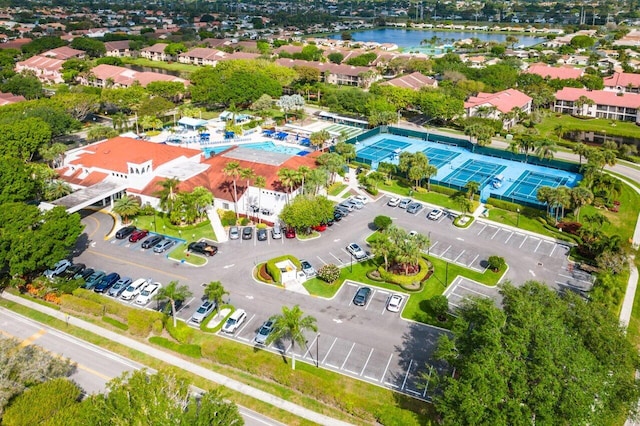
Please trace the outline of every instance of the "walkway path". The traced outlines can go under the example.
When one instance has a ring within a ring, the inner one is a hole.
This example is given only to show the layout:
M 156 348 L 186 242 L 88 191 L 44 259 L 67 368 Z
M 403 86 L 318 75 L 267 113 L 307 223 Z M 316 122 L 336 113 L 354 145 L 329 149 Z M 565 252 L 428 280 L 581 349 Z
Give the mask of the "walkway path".
M 228 241 L 228 236 L 220 220 L 220 218 L 213 206 L 209 206 L 206 210 L 206 212 L 213 230 L 216 236 L 217 242 L 221 242 L 220 243 Z
M 267 403 L 305 419 L 322 425 L 333 426 L 346 426 L 350 424 L 318 413 L 270 394 L 266 392 L 240 382 L 168 353 L 146 344 L 74 317 L 67 316 L 67 314 L 39 304 L 5 292 L 1 297 L 66 322 L 71 325 L 91 332 L 104 338 L 118 343 L 146 354 L 166 363 L 189 372 L 238 392 Z

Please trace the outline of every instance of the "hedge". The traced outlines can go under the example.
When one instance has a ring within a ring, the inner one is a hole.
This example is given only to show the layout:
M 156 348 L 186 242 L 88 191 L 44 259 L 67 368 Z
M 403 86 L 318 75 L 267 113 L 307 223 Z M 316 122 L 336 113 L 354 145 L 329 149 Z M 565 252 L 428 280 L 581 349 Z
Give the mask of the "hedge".
M 416 274 L 411 276 L 397 275 L 389 272 L 384 269 L 384 265 L 381 265 L 378 270 L 382 279 L 388 282 L 396 284 L 403 286 L 407 286 L 412 285 L 416 282 L 422 282 L 425 278 L 429 272 L 429 266 L 426 260 L 422 258 L 419 258 L 418 263 L 420 267 L 420 271 Z
M 72 295 L 65 294 L 60 297 L 60 304 L 63 310 L 67 310 L 74 311 L 80 313 L 89 314 L 95 316 L 102 316 L 103 312 L 103 307 L 101 304 Z
M 102 316 L 102 321 L 122 330 L 126 330 L 128 329 L 128 325 L 116 319 L 106 316 Z
M 214 310 L 215 315 L 213 313 L 203 321 L 200 324 L 200 330 L 207 333 L 217 333 L 222 327 L 227 320 L 232 314 L 236 310 L 233 306 L 228 304 L 224 304 L 219 307 L 219 311 Z M 218 312 L 225 309 L 229 309 L 229 313 L 217 324 L 217 326 L 212 328 L 208 326 L 210 322 L 214 319 Z
M 129 332 L 133 335 L 143 337 L 147 337 L 150 333 L 156 320 L 164 318 L 162 313 L 139 309 L 131 309 L 129 313 L 128 312 L 127 322 L 129 326 Z
M 505 210 L 513 212 L 517 212 L 519 208 L 521 214 L 527 216 L 534 217 L 540 215 L 540 210 L 530 207 L 525 206 L 515 203 L 490 197 L 486 204 Z
M 267 261 L 266 266 L 267 273 L 273 278 L 273 281 L 280 284 L 281 283 L 282 275 L 280 269 L 275 264 L 285 260 L 290 260 L 299 270 L 301 267 L 300 261 L 292 255 L 282 255 L 284 256 L 277 257 Z
M 157 336 L 149 337 L 149 342 L 165 348 L 178 353 L 194 358 L 202 358 L 201 348 L 199 345 L 189 344 L 182 344 L 176 343 L 171 341 L 166 338 Z
M 105 312 L 117 317 L 124 321 L 127 317 L 129 311 L 134 308 L 125 305 L 106 296 L 95 293 L 94 291 L 81 288 L 77 288 L 73 293 L 73 295 L 78 297 L 98 303 L 104 306 Z
M 185 323 L 181 321 L 176 321 L 176 327 L 173 326 L 173 317 L 167 317 L 165 321 L 165 327 L 171 336 L 177 341 L 182 344 L 189 344 L 193 341 L 194 335 L 194 329 L 190 327 Z

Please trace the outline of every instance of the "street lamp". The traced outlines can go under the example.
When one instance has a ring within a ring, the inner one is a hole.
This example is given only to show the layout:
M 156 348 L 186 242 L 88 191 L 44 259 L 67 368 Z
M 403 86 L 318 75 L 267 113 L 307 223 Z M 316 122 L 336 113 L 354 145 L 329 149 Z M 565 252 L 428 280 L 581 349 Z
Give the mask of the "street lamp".
M 318 331 L 316 342 L 316 367 L 319 367 L 319 342 L 320 334 Z
M 517 220 L 516 227 L 519 227 L 519 220 L 520 214 L 520 210 L 521 209 L 517 208 Z
M 430 255 L 431 238 L 431 231 L 428 231 L 428 255 Z
M 350 272 L 353 272 L 353 255 L 350 251 L 350 256 L 351 260 L 350 265 Z

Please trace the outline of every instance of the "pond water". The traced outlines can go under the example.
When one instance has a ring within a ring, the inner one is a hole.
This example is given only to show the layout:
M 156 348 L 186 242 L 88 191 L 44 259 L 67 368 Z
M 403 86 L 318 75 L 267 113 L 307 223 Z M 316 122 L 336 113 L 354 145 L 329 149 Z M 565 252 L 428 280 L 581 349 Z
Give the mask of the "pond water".
M 564 133 L 562 138 L 577 142 L 582 142 L 588 144 L 601 144 L 607 141 L 614 141 L 619 144 L 624 144 L 635 145 L 640 151 L 640 138 L 636 138 L 617 136 L 609 135 L 604 133 L 589 131 L 573 131 Z
M 141 66 L 137 65 L 129 64 L 123 64 L 122 66 L 129 69 L 140 72 L 154 72 L 167 75 L 172 75 L 177 77 L 181 77 L 181 73 L 178 71 L 169 70 L 161 68 Z
M 505 42 L 508 34 L 491 32 L 452 31 L 430 30 L 413 30 L 393 28 L 384 28 L 380 29 L 356 31 L 351 33 L 353 40 L 361 42 L 395 43 L 405 51 L 417 51 L 430 53 L 434 50 L 433 46 L 421 45 L 421 40 L 427 40 L 435 36 L 439 38 L 437 45 L 452 45 L 452 40 L 456 41 L 465 39 L 476 38 L 485 41 Z M 537 37 L 522 35 L 514 35 L 518 40 L 514 45 L 528 47 L 543 42 L 545 39 Z M 342 34 L 334 34 L 328 37 L 334 39 L 340 39 Z

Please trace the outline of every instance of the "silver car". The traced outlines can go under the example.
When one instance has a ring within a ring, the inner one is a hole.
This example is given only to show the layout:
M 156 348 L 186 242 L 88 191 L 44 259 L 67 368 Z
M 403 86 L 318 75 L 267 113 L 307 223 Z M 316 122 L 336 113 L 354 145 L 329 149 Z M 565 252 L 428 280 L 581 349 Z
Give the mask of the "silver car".
M 352 243 L 347 246 L 347 251 L 358 260 L 366 258 L 366 253 L 359 245 L 355 243 Z
M 258 332 L 254 339 L 255 343 L 260 345 L 264 345 L 265 344 L 268 337 L 271 333 L 273 331 L 274 321 L 272 320 L 267 320 L 261 327 Z
M 191 317 L 191 321 L 195 323 L 200 323 L 205 320 L 207 316 L 208 316 L 212 313 L 216 306 L 214 301 L 205 300 Z
M 304 273 L 307 277 L 311 277 L 316 276 L 317 273 L 313 266 L 307 261 L 306 260 L 302 260 L 300 261 L 301 265 L 301 268 Z
M 238 239 L 240 238 L 240 234 L 239 229 L 237 226 L 231 226 L 229 230 L 229 239 L 234 240 Z
M 155 246 L 154 247 L 153 251 L 156 253 L 162 253 L 166 251 L 170 248 L 175 244 L 174 240 L 167 239 L 162 241 Z
M 108 295 L 114 297 L 119 297 L 126 289 L 132 282 L 132 279 L 128 277 L 122 277 L 108 290 Z

